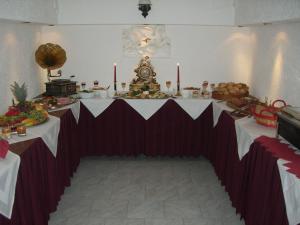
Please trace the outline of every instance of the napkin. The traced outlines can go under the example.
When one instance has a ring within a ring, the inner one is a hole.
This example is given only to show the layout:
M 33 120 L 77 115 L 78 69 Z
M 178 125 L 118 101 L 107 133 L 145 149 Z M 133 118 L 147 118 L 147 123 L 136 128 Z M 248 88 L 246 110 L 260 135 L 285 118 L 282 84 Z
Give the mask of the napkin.
M 0 158 L 4 159 L 6 156 L 8 151 L 9 143 L 5 140 L 0 140 Z

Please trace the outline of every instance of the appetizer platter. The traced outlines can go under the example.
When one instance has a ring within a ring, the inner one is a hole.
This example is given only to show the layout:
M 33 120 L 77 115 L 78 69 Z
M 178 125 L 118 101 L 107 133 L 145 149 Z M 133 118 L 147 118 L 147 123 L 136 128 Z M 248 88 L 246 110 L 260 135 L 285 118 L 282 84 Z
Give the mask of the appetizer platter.
M 46 97 L 39 98 L 34 100 L 33 104 L 37 107 L 39 108 L 39 106 L 46 110 L 50 110 L 59 109 L 74 103 L 77 101 L 75 98 L 69 97 L 60 97 L 48 96 L 44 96 Z

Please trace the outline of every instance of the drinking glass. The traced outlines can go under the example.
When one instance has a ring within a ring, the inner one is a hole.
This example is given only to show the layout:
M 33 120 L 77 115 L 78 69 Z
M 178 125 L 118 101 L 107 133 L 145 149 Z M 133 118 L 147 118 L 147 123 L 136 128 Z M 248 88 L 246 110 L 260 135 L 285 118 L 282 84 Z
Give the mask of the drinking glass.
M 121 86 L 123 90 L 123 92 L 125 92 L 126 84 L 126 82 L 122 82 L 121 85 Z
M 100 83 L 96 80 L 92 83 L 95 85 L 93 86 L 97 88 L 99 84 Z
M 166 81 L 166 86 L 168 90 L 168 93 L 170 93 L 170 90 L 169 90 L 171 86 L 171 81 Z
M 211 83 L 210 86 L 212 93 L 215 89 L 215 84 L 213 83 Z
M 81 86 L 82 90 L 85 90 L 86 84 L 85 82 L 81 82 Z

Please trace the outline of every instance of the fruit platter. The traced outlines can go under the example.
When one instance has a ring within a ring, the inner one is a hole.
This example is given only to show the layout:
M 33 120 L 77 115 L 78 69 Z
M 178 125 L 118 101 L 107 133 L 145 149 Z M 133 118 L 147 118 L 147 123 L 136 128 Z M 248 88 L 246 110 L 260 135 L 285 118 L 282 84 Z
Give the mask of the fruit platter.
M 12 106 L 9 107 L 7 112 L 3 115 L 0 115 L 0 126 L 3 127 L 7 126 L 11 127 L 24 126 L 28 127 L 37 125 L 46 122 L 48 119 L 48 112 L 44 108 L 40 107 L 33 102 L 26 100 L 27 96 L 27 89 L 25 83 L 21 86 L 16 82 L 11 86 L 11 90 L 15 98 L 12 102 Z M 15 99 L 19 103 L 15 104 Z
M 46 110 L 42 110 L 32 109 L 30 111 L 26 112 L 22 112 L 16 107 L 10 107 L 8 111 L 5 115 L 0 116 L 0 126 L 17 126 L 22 125 L 28 127 L 38 125 L 47 121 L 48 119 L 48 113 Z

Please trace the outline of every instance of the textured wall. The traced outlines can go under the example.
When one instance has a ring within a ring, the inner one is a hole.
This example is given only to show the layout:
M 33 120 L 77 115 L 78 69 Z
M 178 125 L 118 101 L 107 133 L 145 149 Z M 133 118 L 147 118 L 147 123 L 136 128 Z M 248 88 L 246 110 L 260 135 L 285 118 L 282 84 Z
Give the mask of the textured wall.
M 253 68 L 252 85 L 254 94 L 261 97 L 267 96 L 270 99 L 276 99 L 280 98 L 285 99 L 289 103 L 300 107 L 300 103 L 299 99 L 300 95 L 300 62 L 299 64 L 300 56 L 300 23 L 289 23 L 291 24 L 264 26 L 265 27 L 251 27 L 251 34 L 254 38 L 256 43 L 253 47 L 254 51 L 253 58 Z
M 271 22 L 291 20 L 300 20 L 300 0 L 236 0 L 235 4 L 236 24 L 254 24 L 258 23 Z
M 29 90 L 29 97 L 33 97 L 40 93 L 41 81 L 39 74 L 41 74 L 34 60 L 34 53 L 40 40 L 40 26 L 27 24 L 19 24 L 10 22 L 0 21 L 0 95 L 0 114 L 5 112 L 9 104 L 11 104 L 12 96 L 8 86 L 15 81 L 21 82 L 26 82 Z
M 59 23 L 66 24 L 145 24 L 188 24 L 221 25 L 232 25 L 234 22 L 234 9 L 233 0 L 162 0 L 151 0 L 152 4 L 152 9 L 145 21 L 137 7 L 138 0 L 67 0 L 58 0 L 60 9 L 59 18 Z
M 0 19 L 5 19 L 12 20 L 23 21 L 52 24 L 57 22 L 57 15 L 58 11 L 57 0 L 0 0 Z
M 248 82 L 250 79 L 252 64 L 251 52 L 252 52 L 251 38 L 248 34 L 247 28 L 214 27 L 192 26 L 180 26 L 170 25 L 166 27 L 166 31 L 171 40 L 171 58 L 153 58 L 152 61 L 158 75 L 158 80 L 164 89 L 166 79 L 171 80 L 175 88 L 176 74 L 176 65 L 177 61 L 181 64 L 182 86 L 193 85 L 201 86 L 202 81 L 207 80 L 214 82 L 227 81 L 235 80 Z M 125 81 L 128 82 L 134 77 L 134 68 L 141 58 L 128 57 L 124 57 L 122 51 L 122 30 L 128 26 L 124 26 L 94 25 L 90 26 L 68 26 L 44 27 L 43 32 L 43 42 L 51 41 L 59 43 L 66 49 L 68 59 L 63 69 L 64 74 L 69 75 L 76 74 L 78 81 L 87 81 L 90 87 L 93 80 L 99 80 L 101 84 L 112 85 L 113 63 L 117 61 L 118 67 L 118 78 L 119 82 Z

